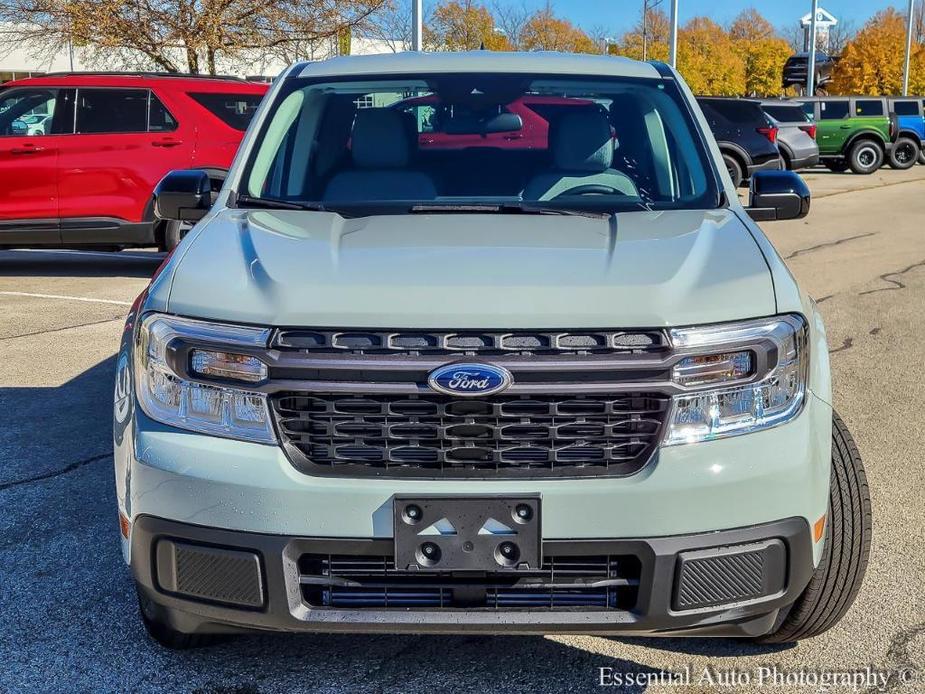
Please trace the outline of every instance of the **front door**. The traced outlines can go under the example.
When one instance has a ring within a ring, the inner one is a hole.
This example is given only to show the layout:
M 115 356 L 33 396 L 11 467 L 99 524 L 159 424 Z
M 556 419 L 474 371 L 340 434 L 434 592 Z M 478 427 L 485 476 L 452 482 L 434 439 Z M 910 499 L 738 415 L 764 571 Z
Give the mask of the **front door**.
M 59 215 L 61 219 L 62 239 L 65 244 L 136 242 L 150 232 L 145 217 L 155 185 L 169 170 L 190 167 L 193 139 L 173 117 L 160 100 L 147 89 L 125 88 L 81 88 L 76 89 L 76 109 L 74 134 L 69 136 L 59 155 Z
M 12 88 L 0 94 L 0 246 L 22 244 L 58 244 L 60 240 L 58 222 L 58 207 L 56 162 L 62 137 L 56 133 L 55 126 L 59 119 L 55 112 L 61 110 L 58 89 L 38 88 Z
M 849 121 L 849 103 L 847 99 L 825 100 L 819 102 L 820 113 L 817 125 L 817 141 L 821 154 L 825 155 L 840 154 L 847 138 L 855 126 Z

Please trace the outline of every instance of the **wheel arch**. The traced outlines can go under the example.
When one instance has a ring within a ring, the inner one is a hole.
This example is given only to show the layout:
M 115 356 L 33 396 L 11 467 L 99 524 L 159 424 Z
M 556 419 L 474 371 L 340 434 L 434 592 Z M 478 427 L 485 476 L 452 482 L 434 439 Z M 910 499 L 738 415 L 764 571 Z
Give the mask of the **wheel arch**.
M 842 148 L 842 155 L 846 157 L 849 156 L 850 149 L 858 142 L 862 140 L 869 140 L 874 142 L 885 154 L 886 150 L 886 145 L 881 132 L 871 129 L 865 129 L 851 135 Z

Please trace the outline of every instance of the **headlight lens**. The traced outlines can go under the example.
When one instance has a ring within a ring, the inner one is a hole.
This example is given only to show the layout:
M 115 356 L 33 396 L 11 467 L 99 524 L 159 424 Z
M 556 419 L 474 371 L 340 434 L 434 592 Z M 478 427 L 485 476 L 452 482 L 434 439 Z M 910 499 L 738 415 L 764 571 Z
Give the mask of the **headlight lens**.
M 799 413 L 804 399 L 808 364 L 808 343 L 805 323 L 800 316 L 788 315 L 765 320 L 701 328 L 685 328 L 671 331 L 672 344 L 678 349 L 693 349 L 704 354 L 691 355 L 679 361 L 671 373 L 675 382 L 695 391 L 674 396 L 669 430 L 663 445 L 674 445 L 708 440 L 752 432 L 778 425 L 791 419 Z M 744 385 L 722 387 L 723 383 L 747 378 L 756 373 L 753 352 L 746 349 L 729 349 L 736 346 L 759 345 L 773 363 L 759 379 Z
M 266 364 L 252 356 L 230 352 L 223 348 L 266 346 L 269 331 L 263 329 L 224 325 L 152 313 L 144 318 L 139 328 L 134 351 L 136 392 L 141 407 L 147 416 L 165 424 L 212 435 L 264 443 L 276 443 L 276 437 L 271 422 L 266 394 L 246 390 L 246 385 L 266 379 Z M 177 338 L 197 342 L 213 342 L 222 347 L 218 350 L 192 349 L 190 360 L 190 371 L 210 377 L 242 381 L 242 387 L 197 383 L 184 379 L 171 368 L 167 357 L 168 345 Z

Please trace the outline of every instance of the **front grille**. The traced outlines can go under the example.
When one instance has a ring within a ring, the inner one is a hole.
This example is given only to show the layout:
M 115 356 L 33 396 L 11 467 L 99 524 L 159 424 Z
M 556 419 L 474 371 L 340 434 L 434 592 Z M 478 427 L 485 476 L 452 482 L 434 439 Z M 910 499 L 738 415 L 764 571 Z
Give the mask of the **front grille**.
M 648 460 L 656 449 L 670 401 L 667 396 L 649 393 L 590 396 L 496 396 L 479 399 L 464 399 L 440 394 L 402 395 L 366 395 L 318 393 L 285 393 L 271 398 L 277 428 L 294 464 L 302 471 L 319 474 L 444 477 L 480 477 L 624 475 L 638 471 Z
M 617 354 L 656 353 L 668 350 L 668 343 L 663 331 L 629 331 L 597 330 L 575 331 L 391 331 L 281 329 L 276 332 L 273 339 L 273 347 L 284 350 L 295 350 L 311 354 L 351 353 L 356 354 L 408 356 L 439 355 L 463 356 L 476 355 L 535 354 L 540 355 L 606 353 Z
M 540 570 L 469 574 L 396 570 L 392 556 L 368 556 L 303 554 L 298 561 L 303 601 L 312 608 L 373 609 L 407 608 L 448 609 L 513 609 L 548 610 L 581 608 L 631 610 L 637 602 L 641 565 L 636 556 L 554 556 L 545 558 Z

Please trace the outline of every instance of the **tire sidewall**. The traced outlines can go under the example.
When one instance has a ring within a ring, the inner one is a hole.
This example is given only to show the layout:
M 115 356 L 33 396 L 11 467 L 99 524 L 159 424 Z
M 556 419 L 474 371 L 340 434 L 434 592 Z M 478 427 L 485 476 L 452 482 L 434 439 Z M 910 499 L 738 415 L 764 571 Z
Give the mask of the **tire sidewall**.
M 902 137 L 897 140 L 890 152 L 889 161 L 891 168 L 902 170 L 908 169 L 915 165 L 919 157 L 921 152 L 913 139 Z M 900 161 L 899 157 L 904 150 L 908 158 Z
M 742 167 L 736 159 L 731 155 L 727 153 L 722 153 L 723 160 L 732 181 L 734 187 L 739 188 L 742 184 L 744 174 Z
M 849 158 L 849 164 L 852 171 L 857 174 L 866 175 L 872 174 L 882 166 L 884 159 L 884 150 L 879 144 L 869 139 L 865 139 L 854 143 L 851 147 Z

